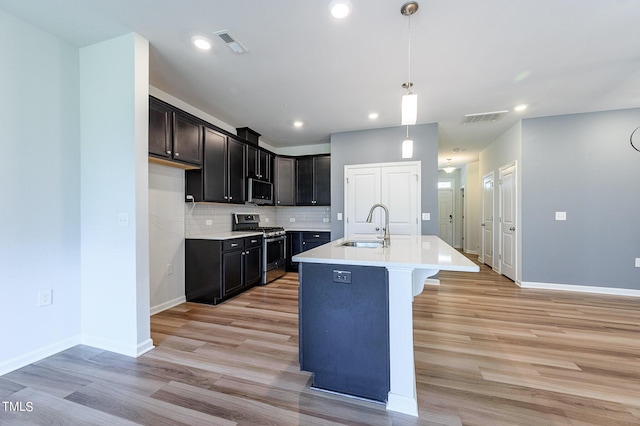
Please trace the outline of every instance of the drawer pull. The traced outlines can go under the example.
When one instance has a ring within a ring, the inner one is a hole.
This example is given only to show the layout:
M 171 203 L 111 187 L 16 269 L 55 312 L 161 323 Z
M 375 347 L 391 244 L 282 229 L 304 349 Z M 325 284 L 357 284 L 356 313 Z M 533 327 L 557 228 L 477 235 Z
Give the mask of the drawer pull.
M 236 247 L 240 244 L 236 243 L 233 243 L 232 242 L 231 247 Z

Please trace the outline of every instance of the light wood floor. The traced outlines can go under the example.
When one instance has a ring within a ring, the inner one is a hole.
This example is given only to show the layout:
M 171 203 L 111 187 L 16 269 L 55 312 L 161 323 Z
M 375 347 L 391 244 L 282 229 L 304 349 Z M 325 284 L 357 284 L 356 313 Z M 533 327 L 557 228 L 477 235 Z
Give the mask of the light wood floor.
M 0 377 L 0 401 L 33 402 L 32 412 L 13 413 L 0 408 L 0 424 L 118 425 L 123 424 L 170 425 L 329 425 L 640 425 L 640 299 L 523 289 L 483 266 L 480 273 L 440 273 L 441 286 L 428 286 L 414 302 L 415 355 L 420 419 L 387 412 L 381 405 L 309 390 L 310 375 L 299 371 L 297 345 L 297 274 L 291 274 L 264 287 L 258 287 L 217 307 L 186 303 L 152 317 L 152 337 L 157 347 L 137 360 L 84 346 L 78 346 L 21 369 Z

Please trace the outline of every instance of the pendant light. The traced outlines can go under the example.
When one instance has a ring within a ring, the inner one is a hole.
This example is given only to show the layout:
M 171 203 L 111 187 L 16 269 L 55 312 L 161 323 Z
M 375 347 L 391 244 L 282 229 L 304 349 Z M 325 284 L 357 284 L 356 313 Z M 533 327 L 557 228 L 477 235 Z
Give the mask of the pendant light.
M 403 141 L 402 146 L 402 158 L 412 158 L 413 156 L 413 140 L 409 138 L 409 133 L 408 135 L 409 127 L 410 126 L 407 126 L 407 130 L 406 137 Z
M 408 55 L 408 81 L 402 84 L 403 88 L 407 89 L 407 93 L 402 98 L 402 105 L 401 109 L 402 113 L 401 125 L 414 125 L 417 121 L 417 94 L 413 94 L 410 89 L 414 85 L 411 81 L 411 22 L 410 18 L 418 9 L 418 2 L 408 2 L 402 5 L 401 10 L 402 15 L 408 16 L 409 20 L 408 26 L 409 30 Z
M 451 160 L 450 158 L 446 160 L 448 161 L 447 166 L 442 169 L 448 174 L 452 173 L 456 168 L 451 166 Z

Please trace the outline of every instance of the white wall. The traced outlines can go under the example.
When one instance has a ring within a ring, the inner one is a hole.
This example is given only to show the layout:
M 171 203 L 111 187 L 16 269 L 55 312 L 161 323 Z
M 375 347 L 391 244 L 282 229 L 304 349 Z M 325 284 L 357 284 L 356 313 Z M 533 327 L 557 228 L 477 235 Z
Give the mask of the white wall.
M 184 170 L 157 164 L 149 163 L 149 212 L 150 282 L 149 286 L 151 314 L 156 313 L 185 301 L 184 264 L 185 209 L 184 197 L 185 185 Z M 171 265 L 172 273 L 170 273 L 169 265 Z
M 136 356 L 154 347 L 150 338 L 149 297 L 148 145 L 148 42 L 136 34 L 130 34 L 80 49 L 81 151 L 81 217 L 82 343 L 131 356 Z
M 0 375 L 77 344 L 80 337 L 80 173 L 78 59 L 77 49 L 28 24 L 0 10 L 0 117 L 0 126 L 3 161 L 0 170 L 0 271 L 0 322 L 3 326 L 0 348 Z M 53 305 L 37 308 L 37 292 L 46 289 L 53 289 Z
M 481 236 L 480 226 L 482 222 L 481 211 L 482 204 L 481 191 L 482 187 L 479 172 L 479 162 L 477 161 L 472 163 L 468 163 L 463 169 L 461 176 L 462 185 L 465 187 L 465 241 L 463 249 L 466 253 L 475 254 L 480 254 L 480 234 Z

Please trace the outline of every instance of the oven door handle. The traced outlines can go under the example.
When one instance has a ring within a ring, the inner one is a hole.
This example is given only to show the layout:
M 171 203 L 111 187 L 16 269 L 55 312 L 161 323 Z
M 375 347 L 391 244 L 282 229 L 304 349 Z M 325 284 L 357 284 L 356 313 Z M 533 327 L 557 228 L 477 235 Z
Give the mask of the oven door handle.
M 280 236 L 271 238 L 267 238 L 263 241 L 266 243 L 270 243 L 272 242 L 283 241 L 287 239 L 286 234 L 285 236 Z

